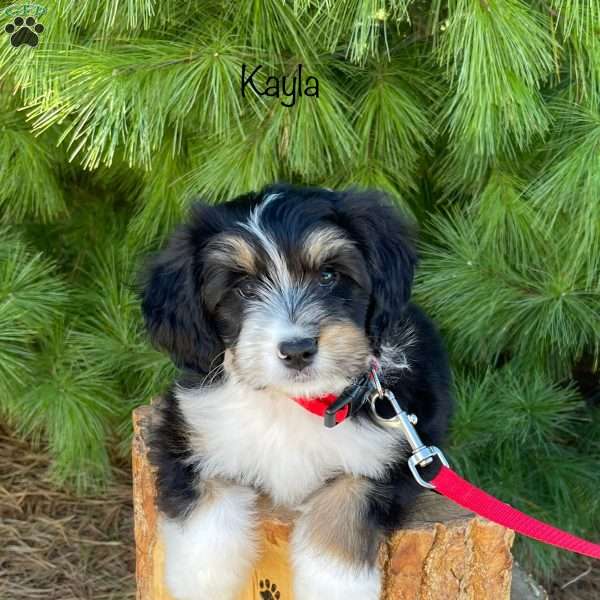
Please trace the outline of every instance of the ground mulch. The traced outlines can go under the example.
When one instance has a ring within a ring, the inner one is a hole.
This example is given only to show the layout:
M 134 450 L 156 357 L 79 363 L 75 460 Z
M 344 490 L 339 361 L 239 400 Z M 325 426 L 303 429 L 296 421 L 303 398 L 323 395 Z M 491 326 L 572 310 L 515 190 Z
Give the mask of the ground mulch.
M 9 435 L 6 429 L 0 428 L 0 600 L 131 600 L 135 595 L 133 530 L 130 474 L 125 470 L 116 471 L 116 482 L 100 496 L 79 497 L 67 491 L 58 489 L 48 478 L 49 461 L 46 455 Z
M 82 497 L 56 487 L 48 477 L 49 459 L 43 451 L 33 449 L 26 443 L 11 436 L 7 429 L 0 426 L 0 600 L 133 600 L 135 596 L 133 522 L 131 495 L 131 473 L 125 468 L 115 470 L 115 483 L 101 495 Z M 600 563 L 583 557 L 557 575 L 554 583 L 547 587 L 551 600 L 600 600 Z
M 581 557 L 576 560 L 573 566 L 563 570 L 549 588 L 549 595 L 552 600 L 600 600 L 600 561 L 589 558 Z

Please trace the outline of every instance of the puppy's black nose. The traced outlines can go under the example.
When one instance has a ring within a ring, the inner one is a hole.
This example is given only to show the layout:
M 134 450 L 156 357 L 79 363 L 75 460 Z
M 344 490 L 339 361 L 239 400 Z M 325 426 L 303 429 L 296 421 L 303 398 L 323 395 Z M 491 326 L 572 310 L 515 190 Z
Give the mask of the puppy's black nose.
M 317 338 L 297 338 L 291 340 L 285 341 L 279 344 L 278 349 L 278 355 L 287 367 L 300 370 L 312 363 L 315 356 L 318 350 Z

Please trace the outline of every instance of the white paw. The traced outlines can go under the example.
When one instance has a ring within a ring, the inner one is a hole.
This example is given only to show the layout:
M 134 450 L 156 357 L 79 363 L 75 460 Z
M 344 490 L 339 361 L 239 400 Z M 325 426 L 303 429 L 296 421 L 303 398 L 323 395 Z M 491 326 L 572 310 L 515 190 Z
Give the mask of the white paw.
M 223 563 L 197 567 L 189 565 L 186 571 L 182 573 L 181 564 L 170 563 L 165 565 L 165 581 L 168 591 L 175 600 L 222 600 L 233 600 L 238 596 L 240 577 L 228 573 Z
M 176 600 L 234 600 L 249 576 L 251 568 L 257 557 L 257 545 L 254 510 L 255 496 L 252 491 L 241 487 L 233 486 L 220 489 L 217 495 L 202 504 L 183 521 L 161 519 L 161 534 L 165 544 L 165 580 L 168 590 Z
M 378 569 L 344 563 L 338 559 L 315 551 L 305 550 L 295 553 L 293 557 L 295 600 L 358 600 L 379 600 L 381 591 L 381 577 Z

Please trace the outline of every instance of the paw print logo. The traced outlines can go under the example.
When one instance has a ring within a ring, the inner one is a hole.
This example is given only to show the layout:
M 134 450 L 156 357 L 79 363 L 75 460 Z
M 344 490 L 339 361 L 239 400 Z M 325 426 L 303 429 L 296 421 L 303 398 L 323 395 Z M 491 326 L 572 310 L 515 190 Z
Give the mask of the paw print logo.
M 10 40 L 12 46 L 17 47 L 25 44 L 35 48 L 38 44 L 39 36 L 44 30 L 44 26 L 36 21 L 35 17 L 29 16 L 25 20 L 21 17 L 16 17 L 13 22 L 6 25 L 4 29 L 6 33 L 11 35 Z
M 260 595 L 263 600 L 279 600 L 281 596 L 280 591 L 279 592 L 275 583 L 271 583 L 269 579 L 259 581 L 260 591 Z

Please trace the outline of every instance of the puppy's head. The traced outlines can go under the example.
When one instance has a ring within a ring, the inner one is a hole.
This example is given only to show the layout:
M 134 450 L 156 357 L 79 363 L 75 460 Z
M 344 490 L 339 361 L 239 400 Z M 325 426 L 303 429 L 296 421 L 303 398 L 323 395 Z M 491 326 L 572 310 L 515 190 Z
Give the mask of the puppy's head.
M 201 373 L 227 374 L 256 389 L 272 389 L 292 395 L 310 395 L 341 390 L 351 378 L 363 372 L 390 324 L 399 316 L 410 295 L 415 258 L 407 226 L 382 194 L 371 192 L 341 192 L 277 185 L 218 206 L 196 205 L 189 223 L 176 232 L 169 244 L 153 263 L 143 295 L 143 313 L 153 342 L 169 352 L 178 366 Z

